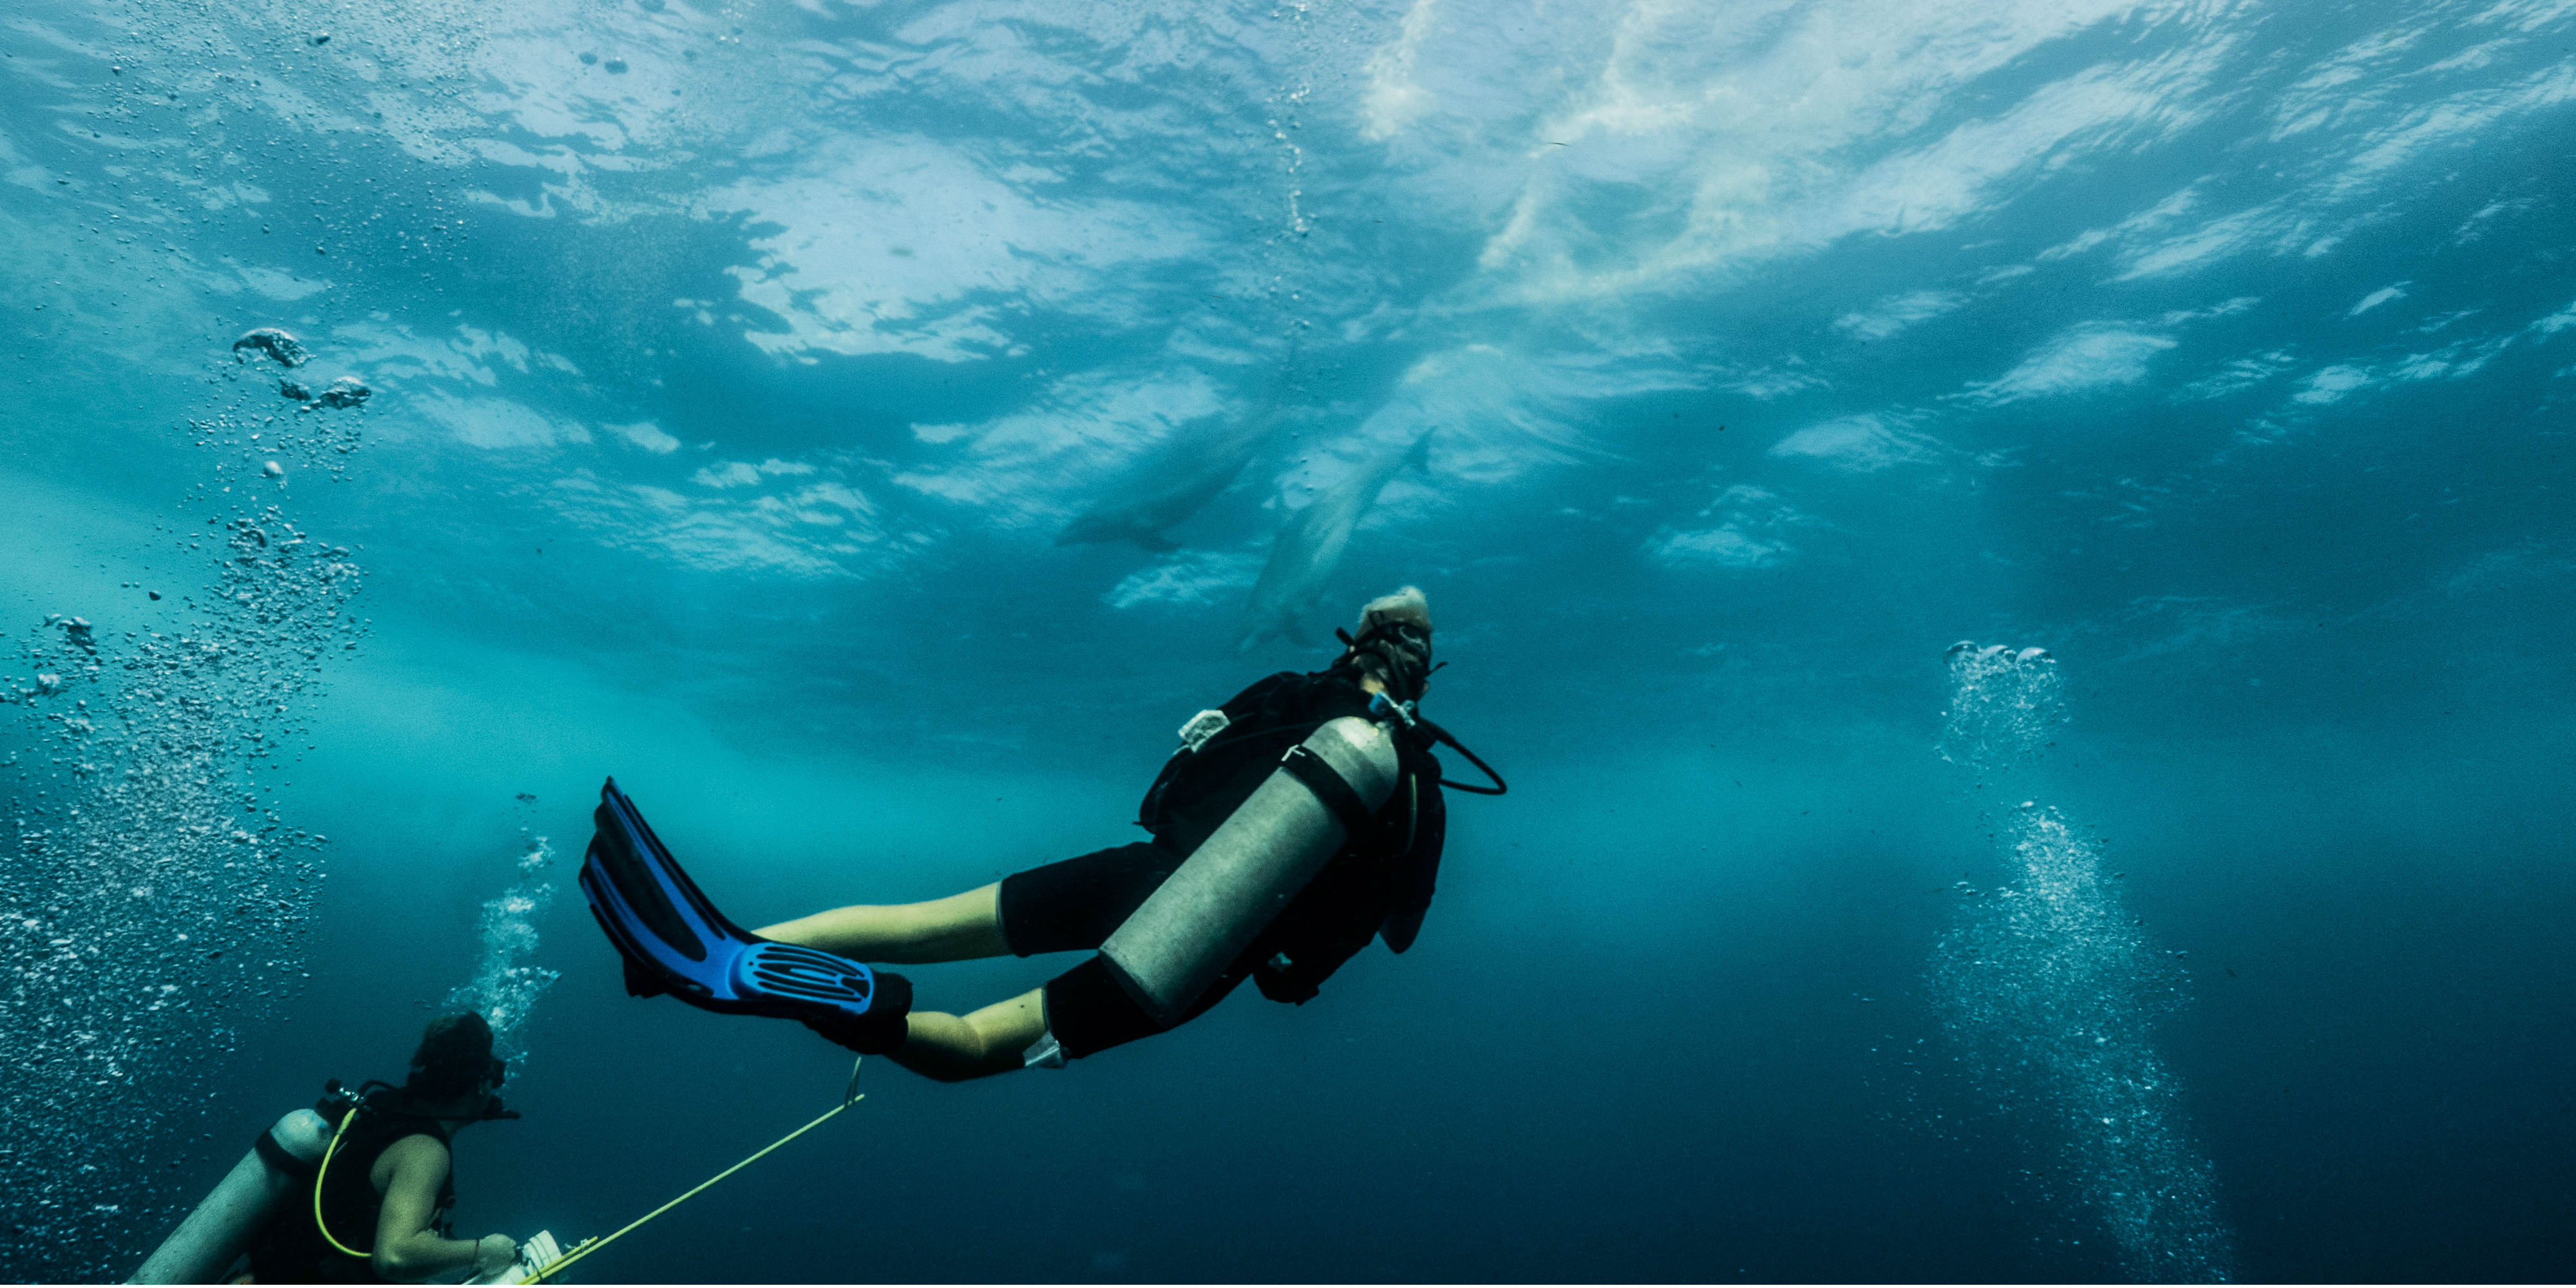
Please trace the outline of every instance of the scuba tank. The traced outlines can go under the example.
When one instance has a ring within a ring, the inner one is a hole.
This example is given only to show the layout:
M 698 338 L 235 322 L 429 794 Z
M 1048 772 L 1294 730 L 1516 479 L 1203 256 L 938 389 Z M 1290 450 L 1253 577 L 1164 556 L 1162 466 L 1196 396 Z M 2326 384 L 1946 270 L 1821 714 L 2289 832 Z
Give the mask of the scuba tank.
M 1102 945 L 1097 958 L 1120 987 L 1157 1025 L 1168 1027 L 1182 1018 L 1231 963 L 1296 897 L 1345 844 L 1363 833 L 1396 789 L 1404 771 L 1398 738 L 1426 747 L 1434 741 L 1458 751 L 1494 781 L 1492 787 L 1438 780 L 1440 786 L 1499 796 L 1508 788 L 1487 764 L 1409 704 L 1379 693 L 1371 696 L 1366 715 L 1331 718 L 1286 754 L 1263 780 Z M 1143 809 L 1149 829 L 1170 822 L 1165 795 L 1184 754 L 1194 757 L 1233 722 L 1219 709 L 1195 716 L 1181 731 L 1185 749 L 1158 780 Z M 1031 1060 L 1043 1064 L 1057 1058 L 1049 1037 L 1032 1049 Z M 1410 931 L 1389 943 L 1399 951 L 1410 941 Z M 1311 979 L 1296 998 L 1313 996 Z
M 1343 717 L 1329 721 L 1286 755 L 1277 768 L 1104 942 L 1098 955 L 1113 977 L 1158 1025 L 1168 1027 L 1184 1016 L 1211 984 L 1390 796 L 1399 775 L 1398 752 L 1386 728 L 1371 718 Z
M 308 1186 L 327 1149 L 337 1119 L 346 1114 L 355 1102 L 333 1081 L 319 1104 L 287 1113 L 255 1140 L 254 1146 L 126 1282 L 134 1284 L 212 1284 L 245 1253 L 254 1237 L 278 1214 L 285 1201 Z

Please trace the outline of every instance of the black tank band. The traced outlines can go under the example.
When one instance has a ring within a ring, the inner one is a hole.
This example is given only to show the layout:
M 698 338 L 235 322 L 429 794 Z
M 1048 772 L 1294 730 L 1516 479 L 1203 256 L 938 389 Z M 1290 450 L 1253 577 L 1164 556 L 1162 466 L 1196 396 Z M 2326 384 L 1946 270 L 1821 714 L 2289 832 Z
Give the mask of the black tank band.
M 1372 816 L 1364 801 L 1329 762 L 1301 744 L 1287 752 L 1280 767 L 1293 775 L 1312 792 L 1343 825 L 1348 839 L 1355 839 L 1365 834 Z
M 272 1168 L 284 1174 L 309 1180 L 317 1171 L 315 1163 L 296 1157 L 279 1144 L 271 1131 L 263 1130 L 256 1138 L 253 1149 Z

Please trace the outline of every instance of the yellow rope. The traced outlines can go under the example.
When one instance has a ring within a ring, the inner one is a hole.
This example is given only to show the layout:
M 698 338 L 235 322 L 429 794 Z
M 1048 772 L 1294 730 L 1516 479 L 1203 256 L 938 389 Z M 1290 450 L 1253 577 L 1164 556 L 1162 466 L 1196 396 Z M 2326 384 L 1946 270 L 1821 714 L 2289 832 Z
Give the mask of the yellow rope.
M 856 1093 L 857 1066 L 854 1062 L 853 1078 L 842 1102 L 820 1116 L 608 1236 L 586 1239 L 567 1254 L 530 1275 L 523 1282 L 530 1284 L 540 1283 L 578 1261 L 730 1176 L 832 1118 L 865 1097 Z

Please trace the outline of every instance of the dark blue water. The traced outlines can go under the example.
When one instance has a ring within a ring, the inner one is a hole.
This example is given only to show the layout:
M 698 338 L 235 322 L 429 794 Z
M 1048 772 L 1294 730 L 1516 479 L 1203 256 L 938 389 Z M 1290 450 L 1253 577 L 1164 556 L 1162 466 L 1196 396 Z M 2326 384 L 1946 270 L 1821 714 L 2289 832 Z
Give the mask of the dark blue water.
M 630 999 L 570 880 L 600 777 L 614 772 L 713 896 L 749 925 L 841 904 L 934 898 L 1136 835 L 1127 820 L 1184 719 L 1269 671 L 1322 666 L 1363 599 L 1410 582 L 1428 591 L 1445 669 L 1424 706 L 1513 780 L 1499 801 L 1455 797 L 1438 901 L 1411 953 L 1364 952 L 1301 1009 L 1242 995 L 1180 1030 L 1056 1070 L 941 1086 L 872 1060 L 857 1108 L 588 1261 L 594 1281 L 2565 1280 L 2576 1213 L 2572 802 L 2576 217 L 2561 181 L 2576 105 L 2568 3 L 1930 6 L 876 4 L 144 5 L 42 1 L 0 22 L 0 260 L 11 372 L 0 418 L 2 937 L 0 1267 L 10 1278 L 121 1278 L 266 1125 L 333 1078 L 394 1077 L 430 1015 L 472 1004 L 501 1020 L 523 1119 L 461 1138 L 459 1233 L 602 1235 L 832 1106 L 847 1057 L 799 1028 Z M 962 1012 L 1037 985 L 1073 958 L 911 969 L 923 1006 Z M 304 362 L 235 339 L 282 327 Z

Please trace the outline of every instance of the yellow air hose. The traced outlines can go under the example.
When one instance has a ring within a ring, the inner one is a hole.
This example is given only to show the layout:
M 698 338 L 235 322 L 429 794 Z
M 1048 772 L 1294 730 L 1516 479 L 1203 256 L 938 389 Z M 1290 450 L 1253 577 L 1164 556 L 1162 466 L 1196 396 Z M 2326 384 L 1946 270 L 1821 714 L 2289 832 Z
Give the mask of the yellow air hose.
M 841 1102 L 832 1109 L 675 1198 L 607 1236 L 587 1239 L 558 1259 L 528 1275 L 523 1282 L 529 1284 L 540 1283 L 563 1271 L 578 1261 L 709 1188 L 834 1117 L 864 1097 L 855 1091 L 862 1057 L 854 1062 L 852 1075 Z
M 343 1254 L 360 1259 L 370 1259 L 373 1254 L 352 1249 L 340 1243 L 329 1230 L 322 1214 L 322 1198 L 324 1191 L 324 1178 L 340 1141 L 359 1112 L 354 1103 L 342 1116 L 318 1168 L 313 1188 L 313 1216 L 317 1228 L 328 1243 Z

